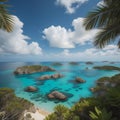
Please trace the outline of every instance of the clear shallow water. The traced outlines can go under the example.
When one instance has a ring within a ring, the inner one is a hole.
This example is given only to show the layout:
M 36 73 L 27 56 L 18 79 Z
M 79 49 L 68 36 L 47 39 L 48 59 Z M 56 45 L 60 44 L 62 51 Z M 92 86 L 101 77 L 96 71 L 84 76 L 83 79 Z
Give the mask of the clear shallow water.
M 94 64 L 92 65 L 88 65 L 83 62 L 80 62 L 80 64 L 76 66 L 70 65 L 68 62 L 62 64 L 64 65 L 60 66 L 54 66 L 50 65 L 52 64 L 51 62 L 37 63 L 17 63 L 19 62 L 13 63 L 7 63 L 1 62 L 0 65 L 0 87 L 9 87 L 14 89 L 16 93 L 17 96 L 22 97 L 29 100 L 35 104 L 37 106 L 38 106 L 43 109 L 51 112 L 56 105 L 59 104 L 63 104 L 68 107 L 71 107 L 74 103 L 78 102 L 81 97 L 87 97 L 92 96 L 92 94 L 89 89 L 94 86 L 95 86 L 96 82 L 95 81 L 99 78 L 105 76 L 112 76 L 120 72 L 117 71 L 111 71 L 97 70 L 93 69 L 93 66 L 102 65 L 111 65 L 115 66 L 120 67 L 120 63 L 115 62 L 117 63 L 112 64 L 108 62 L 94 62 Z M 46 65 L 52 67 L 58 71 L 54 72 L 43 72 L 26 75 L 22 75 L 16 76 L 13 74 L 13 72 L 17 67 L 25 65 L 35 65 L 33 64 L 40 65 Z M 47 99 L 47 94 L 51 92 L 50 91 L 54 90 L 59 90 L 57 91 L 63 92 L 69 95 L 69 96 L 68 100 L 63 102 L 57 101 L 51 101 Z M 39 81 L 36 79 L 42 75 L 47 75 L 54 74 L 56 73 L 60 73 L 64 75 L 65 77 L 55 80 L 50 79 L 50 80 L 43 81 Z M 24 92 L 24 88 L 31 85 L 36 87 L 39 88 L 39 91 L 34 93 L 30 93 Z M 86 83 L 81 84 L 77 84 L 72 81 L 78 76 L 87 81 L 86 82 Z M 85 68 L 88 67 L 88 70 Z

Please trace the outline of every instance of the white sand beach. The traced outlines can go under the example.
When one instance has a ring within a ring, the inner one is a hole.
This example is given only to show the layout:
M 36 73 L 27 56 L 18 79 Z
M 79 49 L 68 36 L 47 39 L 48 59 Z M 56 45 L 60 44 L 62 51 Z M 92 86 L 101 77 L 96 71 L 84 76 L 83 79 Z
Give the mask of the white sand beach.
M 24 116 L 27 116 L 25 115 L 29 114 L 31 115 L 31 119 L 32 118 L 35 120 L 44 120 L 46 116 L 50 114 L 50 113 L 46 111 L 39 108 L 36 108 L 36 112 L 35 113 L 29 112 L 25 112 Z

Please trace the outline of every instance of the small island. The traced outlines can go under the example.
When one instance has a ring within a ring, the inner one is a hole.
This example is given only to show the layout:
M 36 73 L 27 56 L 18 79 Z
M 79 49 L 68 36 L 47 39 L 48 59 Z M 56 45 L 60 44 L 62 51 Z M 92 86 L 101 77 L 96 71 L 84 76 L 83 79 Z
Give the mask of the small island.
M 43 72 L 52 71 L 56 71 L 54 69 L 47 66 L 36 65 L 32 65 L 30 66 L 26 66 L 18 67 L 14 72 L 15 75 L 24 74 L 29 74 L 39 72 Z
M 63 64 L 59 62 L 55 62 L 50 65 L 54 66 L 62 66 Z
M 87 64 L 92 64 L 94 63 L 89 61 L 87 62 L 85 63 Z
M 90 88 L 91 91 L 97 93 L 98 95 L 101 91 L 103 93 L 104 91 L 104 93 L 110 88 L 108 87 L 112 88 L 111 87 L 113 88 L 118 86 L 119 88 L 120 82 L 120 74 L 117 74 L 111 77 L 105 77 L 99 78 L 96 82 L 97 86 L 96 84 L 96 87 Z
M 120 71 L 120 68 L 115 66 L 97 66 L 93 67 L 94 69 L 103 70 L 116 70 Z
M 77 62 L 69 62 L 70 65 L 79 65 L 79 63 Z

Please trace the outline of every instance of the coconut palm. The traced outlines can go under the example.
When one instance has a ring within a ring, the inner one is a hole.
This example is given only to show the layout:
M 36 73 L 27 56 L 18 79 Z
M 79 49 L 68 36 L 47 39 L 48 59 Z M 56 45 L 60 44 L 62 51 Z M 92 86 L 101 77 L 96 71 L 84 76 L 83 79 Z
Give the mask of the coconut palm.
M 94 10 L 90 12 L 89 13 L 85 19 L 84 21 L 84 25 L 87 31 L 88 30 L 95 28 L 99 28 L 100 30 L 97 34 L 95 38 L 94 45 L 99 48 L 101 48 L 106 47 L 104 46 L 112 42 L 117 42 L 118 47 L 120 48 L 120 41 L 119 37 L 120 33 L 120 0 L 104 0 L 104 4 L 99 6 Z
M 0 0 L 0 29 L 2 29 L 8 32 L 11 32 L 13 30 L 13 26 L 14 22 L 12 21 L 14 21 L 12 15 L 9 14 L 8 9 L 9 6 L 3 3 L 8 1 L 6 0 Z

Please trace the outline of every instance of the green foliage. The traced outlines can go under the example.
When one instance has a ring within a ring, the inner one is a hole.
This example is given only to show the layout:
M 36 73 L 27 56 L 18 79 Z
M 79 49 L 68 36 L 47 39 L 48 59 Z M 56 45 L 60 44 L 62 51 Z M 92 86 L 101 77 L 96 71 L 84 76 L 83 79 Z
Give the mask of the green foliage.
M 19 119 L 19 118 L 26 109 L 29 110 L 32 106 L 33 108 L 33 104 L 26 100 L 21 98 L 16 97 L 14 93 L 14 90 L 7 88 L 0 88 L 0 113 L 3 112 L 1 113 L 5 112 L 4 119 L 14 120 L 17 119 L 15 120 Z
M 108 43 L 113 42 L 117 39 L 114 38 L 117 38 L 120 34 L 120 24 L 119 26 L 120 20 L 120 0 L 104 0 L 104 5 L 98 6 L 97 7 L 97 8 L 90 12 L 88 14 L 84 21 L 84 25 L 87 31 L 88 30 L 95 28 L 100 28 L 100 30 L 97 34 L 95 39 L 94 44 L 96 47 L 101 48 L 105 47 L 105 45 L 110 44 Z M 118 47 L 120 47 L 120 39 L 118 42 Z
M 53 113 L 49 115 L 44 119 L 47 120 L 57 120 L 57 115 Z
M 14 23 L 14 19 L 12 15 L 9 14 L 8 9 L 9 6 L 5 4 L 1 3 L 3 4 L 0 3 L 0 29 L 6 30 L 8 32 L 12 32 Z M 7 0 L 0 0 L 0 2 L 7 2 Z
M 112 111 L 111 110 L 113 111 L 113 115 L 118 117 L 119 119 L 120 117 L 120 86 L 117 87 L 109 89 L 108 93 L 106 94 L 106 98 L 104 99 L 105 101 L 105 105 L 108 109 L 108 110 Z
M 120 74 L 119 74 L 112 76 L 110 82 L 113 83 L 117 83 L 115 84 L 120 85 Z
M 64 116 L 64 120 L 80 120 L 80 117 L 75 114 L 71 111 L 67 111 Z
M 112 113 L 111 112 L 107 112 L 106 109 L 99 110 L 96 106 L 95 108 L 95 112 L 91 112 L 90 110 L 90 118 L 93 120 L 113 120 L 112 115 Z M 114 118 L 114 120 L 115 120 L 115 119 Z
M 33 65 L 31 66 L 26 66 L 20 67 L 20 68 L 32 70 L 37 70 L 41 69 L 42 66 L 40 65 Z
M 101 82 L 110 81 L 110 77 L 103 77 L 99 79 L 98 78 L 97 82 Z
M 68 109 L 69 108 L 67 108 L 63 105 L 57 105 L 54 109 L 54 113 L 51 114 L 46 117 L 45 120 L 64 120 L 65 118 L 65 113 L 67 113 Z
M 105 70 L 116 70 L 120 71 L 120 68 L 115 66 L 97 66 L 93 67 L 94 69 Z

